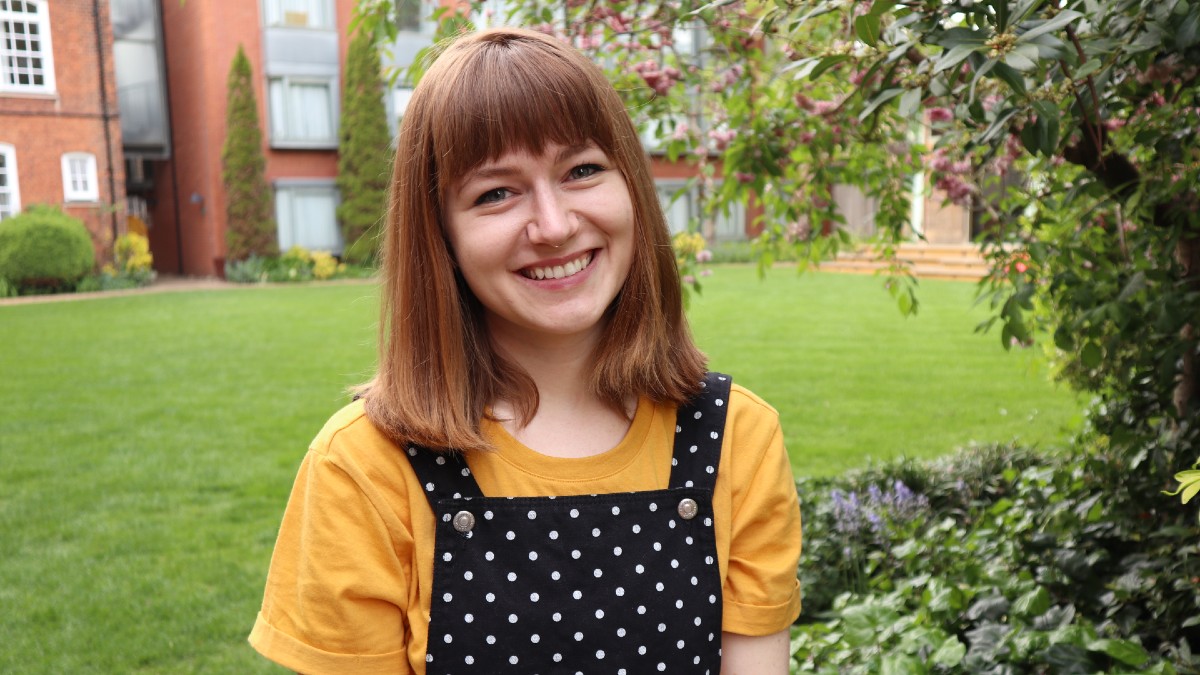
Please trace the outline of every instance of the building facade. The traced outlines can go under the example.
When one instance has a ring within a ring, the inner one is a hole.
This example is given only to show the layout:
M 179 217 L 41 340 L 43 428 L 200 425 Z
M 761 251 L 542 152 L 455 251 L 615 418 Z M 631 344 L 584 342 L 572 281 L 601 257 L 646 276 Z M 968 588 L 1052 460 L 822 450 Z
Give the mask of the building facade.
M 55 205 L 84 222 L 101 257 L 107 254 L 115 237 L 124 230 L 125 182 L 113 59 L 113 39 L 108 0 L 0 0 L 0 220 L 9 217 L 34 204 Z

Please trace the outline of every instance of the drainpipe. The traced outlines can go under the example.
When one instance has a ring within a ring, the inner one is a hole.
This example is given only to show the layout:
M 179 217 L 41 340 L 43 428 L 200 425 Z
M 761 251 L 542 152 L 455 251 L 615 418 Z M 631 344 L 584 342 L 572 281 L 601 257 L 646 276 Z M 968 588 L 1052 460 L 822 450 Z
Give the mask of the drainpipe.
M 104 131 L 106 159 L 108 170 L 109 198 L 113 200 L 113 208 L 111 212 L 111 223 L 112 237 L 114 244 L 119 234 L 117 211 L 115 202 L 116 192 L 110 120 L 113 116 L 110 112 L 107 96 L 106 75 L 103 35 L 101 19 L 100 0 L 93 0 L 93 18 L 97 49 L 102 121 Z
M 172 200 L 174 216 L 174 228 L 176 240 L 177 268 L 178 274 L 182 276 L 185 270 L 184 263 L 184 250 L 181 221 L 182 217 L 179 194 L 179 185 L 176 159 L 173 154 L 177 151 L 172 114 L 173 108 L 171 104 L 171 88 L 168 69 L 168 49 L 163 10 L 160 5 L 155 11 L 158 18 L 158 29 L 162 47 L 161 72 L 169 142 L 168 157 L 164 161 L 169 167 L 171 175 Z

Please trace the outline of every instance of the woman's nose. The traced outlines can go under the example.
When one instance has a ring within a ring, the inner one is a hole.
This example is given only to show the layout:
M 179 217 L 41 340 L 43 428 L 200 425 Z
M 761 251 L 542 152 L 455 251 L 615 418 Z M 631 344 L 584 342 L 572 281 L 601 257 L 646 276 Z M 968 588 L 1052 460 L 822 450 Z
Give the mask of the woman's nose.
M 579 217 L 570 206 L 568 197 L 552 189 L 537 189 L 533 202 L 534 208 L 527 230 L 530 241 L 535 244 L 559 247 L 571 240 L 579 228 Z

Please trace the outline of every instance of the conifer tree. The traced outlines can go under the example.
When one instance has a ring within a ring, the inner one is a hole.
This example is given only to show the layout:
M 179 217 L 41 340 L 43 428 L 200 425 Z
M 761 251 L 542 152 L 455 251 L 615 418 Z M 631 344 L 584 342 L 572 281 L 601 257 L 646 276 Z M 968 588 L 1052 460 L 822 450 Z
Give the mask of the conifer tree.
M 240 44 L 229 71 L 226 122 L 226 136 L 222 152 L 222 178 L 226 195 L 226 258 L 230 261 L 242 260 L 252 255 L 269 256 L 278 254 L 277 230 L 272 207 L 272 194 L 265 176 L 265 161 L 250 62 Z
M 383 84 L 379 53 L 371 31 L 358 30 L 349 47 L 345 72 L 340 132 L 337 185 L 341 195 L 337 216 L 345 244 L 343 260 L 361 263 L 373 261 L 376 256 L 378 229 L 385 211 L 389 178 L 391 137 L 383 97 Z

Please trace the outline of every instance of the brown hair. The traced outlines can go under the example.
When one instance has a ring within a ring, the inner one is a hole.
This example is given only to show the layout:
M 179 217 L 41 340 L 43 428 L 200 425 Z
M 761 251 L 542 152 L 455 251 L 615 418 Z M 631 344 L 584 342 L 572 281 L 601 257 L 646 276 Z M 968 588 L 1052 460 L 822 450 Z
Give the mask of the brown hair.
M 368 418 L 392 438 L 431 447 L 473 450 L 490 448 L 479 429 L 488 405 L 499 398 L 511 402 L 524 425 L 537 409 L 537 390 L 529 375 L 494 350 L 483 320 L 483 309 L 456 268 L 441 219 L 442 203 L 450 186 L 480 164 L 517 149 L 539 155 L 549 142 L 565 145 L 595 142 L 621 172 L 629 189 L 635 217 L 634 252 L 628 279 L 606 314 L 606 326 L 595 352 L 590 385 L 599 398 L 620 411 L 628 395 L 646 396 L 659 403 L 682 404 L 699 390 L 706 359 L 693 343 L 682 308 L 680 281 L 668 232 L 644 152 L 621 99 L 598 68 L 574 48 L 537 32 L 501 27 L 457 38 L 444 49 L 415 89 L 401 124 L 382 254 L 382 284 L 379 367 L 375 379 L 362 387 Z

